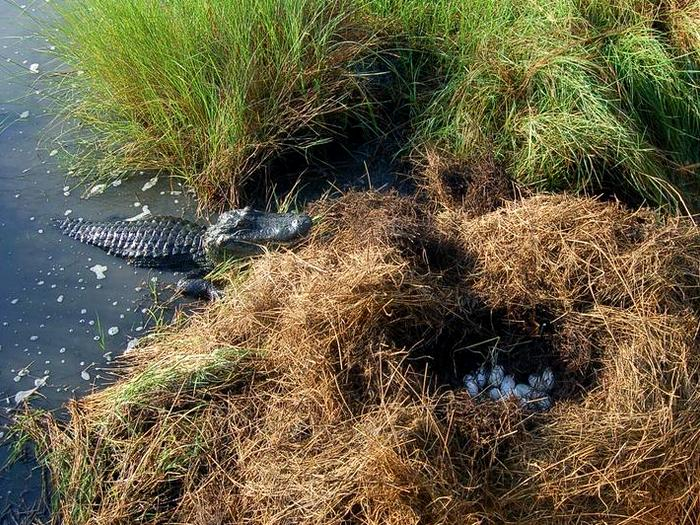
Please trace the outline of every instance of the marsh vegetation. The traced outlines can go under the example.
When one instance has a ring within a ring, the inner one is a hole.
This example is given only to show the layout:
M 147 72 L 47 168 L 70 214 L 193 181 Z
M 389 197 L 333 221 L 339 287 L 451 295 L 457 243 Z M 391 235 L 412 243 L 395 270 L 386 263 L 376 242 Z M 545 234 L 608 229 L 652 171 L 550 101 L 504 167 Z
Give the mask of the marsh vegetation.
M 534 189 L 616 193 L 637 203 L 644 201 L 677 209 L 695 206 L 700 145 L 700 97 L 697 68 L 699 7 L 693 1 L 529 0 L 420 1 L 412 0 L 248 0 L 234 2 L 130 0 L 126 2 L 69 0 L 60 5 L 58 55 L 75 71 L 56 86 L 67 115 L 92 131 L 73 151 L 80 173 L 91 180 L 107 178 L 124 169 L 164 170 L 184 178 L 198 195 L 203 206 L 237 203 L 247 186 L 250 192 L 274 159 L 294 149 L 309 157 L 319 145 L 342 140 L 351 125 L 363 129 L 367 137 L 392 137 L 400 153 L 418 164 L 432 150 L 470 162 L 492 154 L 512 178 Z
M 181 177 L 198 194 L 202 208 L 236 204 L 261 192 L 290 154 L 312 165 L 327 143 L 350 147 L 348 136 L 390 144 L 387 149 L 409 165 L 414 192 L 348 192 L 305 204 L 315 221 L 311 236 L 293 251 L 281 250 L 216 271 L 229 284 L 225 299 L 148 337 L 120 361 L 119 382 L 68 405 L 69 421 L 28 410 L 18 428 L 51 474 L 55 523 L 258 523 L 391 524 L 422 523 L 696 523 L 700 516 L 699 392 L 700 231 L 687 211 L 698 207 L 700 4 L 694 1 L 570 0 L 407 0 L 67 1 L 60 8 L 60 54 L 77 72 L 59 84 L 68 115 L 91 129 L 94 139 L 74 148 L 74 161 L 88 181 L 102 180 L 116 169 L 160 169 Z M 484 402 L 466 393 L 461 378 L 484 363 L 497 361 L 519 378 L 548 366 L 557 378 L 551 411 L 532 413 L 511 400 Z
M 549 196 L 506 202 L 496 210 L 475 217 L 459 206 L 433 215 L 429 206 L 397 195 L 353 193 L 314 205 L 325 221 L 296 253 L 272 252 L 252 262 L 244 279 L 228 289 L 228 296 L 201 314 L 148 338 L 122 360 L 121 382 L 69 404 L 70 423 L 61 423 L 38 412 L 28 415 L 22 425 L 38 444 L 39 457 L 51 470 L 56 517 L 62 523 L 412 523 L 579 523 L 582 512 L 594 522 L 691 523 L 697 515 L 699 396 L 696 386 L 700 361 L 697 345 L 700 231 L 686 220 L 660 220 L 651 212 L 630 212 L 615 204 L 574 197 Z M 461 377 L 494 353 L 511 372 L 524 375 L 545 365 L 555 369 L 554 408 L 544 413 L 523 412 L 515 401 L 480 402 L 461 388 Z

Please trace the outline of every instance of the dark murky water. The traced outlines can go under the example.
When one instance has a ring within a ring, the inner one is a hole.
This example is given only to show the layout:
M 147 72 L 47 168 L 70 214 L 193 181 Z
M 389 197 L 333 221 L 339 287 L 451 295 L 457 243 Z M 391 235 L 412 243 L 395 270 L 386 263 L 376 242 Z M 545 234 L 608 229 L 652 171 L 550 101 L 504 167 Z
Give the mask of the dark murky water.
M 67 215 L 90 218 L 130 217 L 142 212 L 145 205 L 154 214 L 181 215 L 192 208 L 184 192 L 161 177 L 153 187 L 142 190 L 151 177 L 143 176 L 106 189 L 103 194 L 87 199 L 81 198 L 81 191 L 73 188 L 65 170 L 59 167 L 51 135 L 44 131 L 52 117 L 49 106 L 41 97 L 41 75 L 54 68 L 47 41 L 37 35 L 37 26 L 27 13 L 41 16 L 47 9 L 45 2 L 29 3 L 24 10 L 0 0 L 0 187 L 0 384 L 0 432 L 5 433 L 13 411 L 24 392 L 37 389 L 29 400 L 32 404 L 53 409 L 61 406 L 68 398 L 84 394 L 104 380 L 101 370 L 113 357 L 122 353 L 131 339 L 141 336 L 152 323 L 146 309 L 153 304 L 149 283 L 155 280 L 160 287 L 177 280 L 177 275 L 133 268 L 99 250 L 61 236 L 50 224 L 50 218 Z M 0 523 L 8 508 L 36 501 L 40 488 L 40 477 L 32 464 L 22 463 L 0 473 Z M 102 279 L 91 269 L 97 265 L 107 267 Z M 6 461 L 9 448 L 5 445 L 0 450 L 0 464 Z

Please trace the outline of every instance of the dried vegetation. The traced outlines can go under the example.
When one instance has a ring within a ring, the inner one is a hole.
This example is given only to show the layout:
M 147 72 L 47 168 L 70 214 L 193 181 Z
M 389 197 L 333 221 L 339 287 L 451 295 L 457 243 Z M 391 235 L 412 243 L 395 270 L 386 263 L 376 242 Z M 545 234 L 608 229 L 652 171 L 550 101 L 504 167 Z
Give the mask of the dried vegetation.
M 327 524 L 578 523 L 696 523 L 700 517 L 700 356 L 697 339 L 700 304 L 700 230 L 687 220 L 663 218 L 649 211 L 631 212 L 615 203 L 565 196 L 518 198 L 483 205 L 477 192 L 449 200 L 355 193 L 314 204 L 312 212 L 322 218 L 309 241 L 294 252 L 269 253 L 253 262 L 246 279 L 230 289 L 226 299 L 175 327 L 156 335 L 125 358 L 120 382 L 69 405 L 70 421 L 64 424 L 45 414 L 29 413 L 21 423 L 36 441 L 39 458 L 49 467 L 55 495 L 55 523 Z M 460 376 L 496 348 L 511 369 L 525 371 L 542 363 L 554 367 L 558 381 L 553 410 L 540 414 L 527 413 L 510 403 L 477 403 L 458 387 Z M 459 187 L 436 159 L 426 180 L 428 196 Z

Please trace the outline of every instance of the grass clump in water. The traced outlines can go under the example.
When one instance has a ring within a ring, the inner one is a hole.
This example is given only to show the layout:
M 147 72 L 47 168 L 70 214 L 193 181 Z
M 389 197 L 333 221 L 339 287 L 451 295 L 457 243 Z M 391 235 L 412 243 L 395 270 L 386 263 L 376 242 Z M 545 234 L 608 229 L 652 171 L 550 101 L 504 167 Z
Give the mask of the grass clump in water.
M 164 3 L 157 0 L 89 1 L 68 0 L 56 8 L 59 13 L 58 55 L 77 71 L 59 85 L 59 93 L 69 102 L 64 114 L 88 126 L 76 158 L 80 172 L 87 178 L 113 176 L 116 170 L 133 169 L 167 170 L 186 179 L 205 205 L 216 199 L 237 202 L 242 185 L 274 154 L 288 147 L 303 150 L 328 139 L 334 121 L 329 117 L 357 109 L 365 101 L 350 67 L 371 38 L 353 22 L 350 2 L 317 0 L 231 0 L 212 2 L 205 0 L 178 0 Z
M 43 462 L 51 465 L 52 493 L 52 508 L 62 515 L 65 523 L 84 523 L 90 520 L 96 502 L 103 501 L 114 508 L 110 519 L 117 523 L 139 518 L 153 523 L 161 517 L 160 502 L 167 507 L 169 501 L 178 498 L 177 482 L 206 459 L 211 443 L 209 438 L 216 435 L 207 424 L 212 402 L 224 392 L 231 394 L 250 379 L 250 362 L 256 359 L 255 352 L 228 346 L 202 354 L 190 353 L 169 356 L 167 359 L 132 368 L 133 381 L 118 384 L 87 410 L 97 417 L 75 428 L 69 437 L 53 425 L 45 426 L 51 417 L 40 411 L 27 412 L 18 420 L 19 428 L 42 428 L 48 432 L 33 435 Z M 113 460 L 119 456 L 119 469 L 126 478 L 102 485 L 103 476 L 113 468 Z M 86 407 L 71 402 L 67 408 L 72 421 L 80 420 L 86 413 Z M 126 501 L 136 502 L 141 509 L 136 515 L 131 509 L 124 515 Z M 22 447 L 29 435 L 20 433 L 17 448 Z M 83 443 L 80 450 L 70 448 L 73 438 Z M 121 430 L 106 437 L 103 432 L 117 427 Z M 99 451 L 89 452 L 97 439 L 100 443 Z M 146 482 L 149 473 L 158 473 Z M 71 500 L 66 506 L 65 497 Z

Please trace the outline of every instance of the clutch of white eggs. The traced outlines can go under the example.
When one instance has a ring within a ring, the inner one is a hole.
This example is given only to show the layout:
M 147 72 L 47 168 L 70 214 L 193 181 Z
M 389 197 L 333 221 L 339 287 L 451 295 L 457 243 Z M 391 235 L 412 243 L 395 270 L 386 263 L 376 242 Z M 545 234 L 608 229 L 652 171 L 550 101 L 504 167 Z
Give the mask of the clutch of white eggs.
M 470 396 L 475 398 L 484 394 L 494 401 L 516 398 L 522 406 L 537 411 L 545 411 L 551 409 L 552 401 L 550 394 L 554 386 L 554 374 L 550 367 L 545 368 L 542 372 L 529 375 L 527 383 L 517 383 L 513 375 L 506 374 L 503 366 L 497 365 L 490 368 L 484 363 L 479 369 L 464 376 L 463 383 Z

